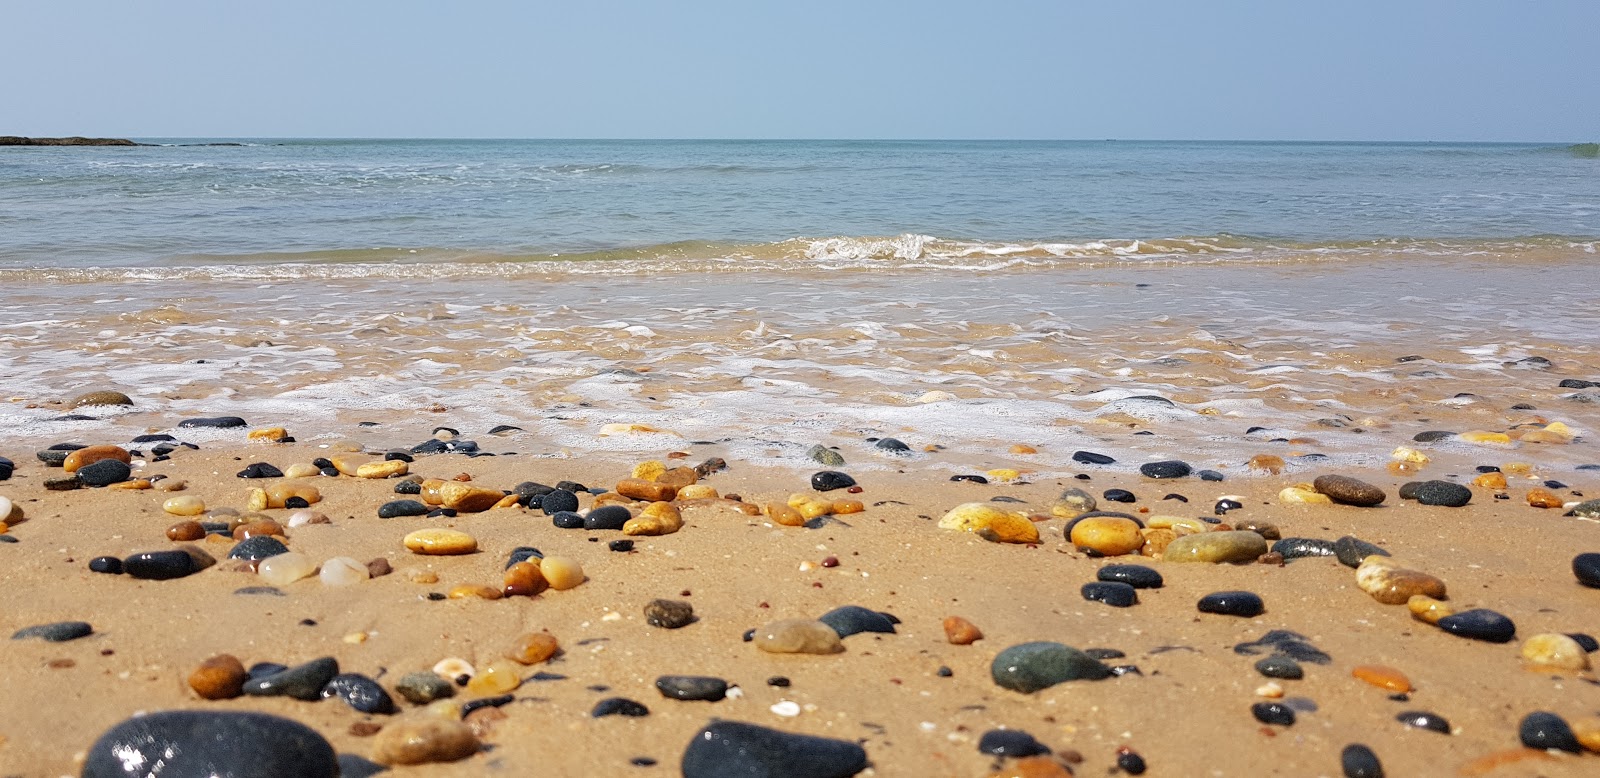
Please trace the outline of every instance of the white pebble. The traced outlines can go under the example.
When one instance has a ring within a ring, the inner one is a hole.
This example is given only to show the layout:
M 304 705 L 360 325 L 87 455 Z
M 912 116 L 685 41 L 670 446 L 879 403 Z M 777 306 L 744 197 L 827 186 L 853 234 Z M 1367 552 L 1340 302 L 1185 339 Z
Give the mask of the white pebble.
M 475 675 L 475 668 L 465 660 L 457 657 L 450 657 L 439 661 L 431 669 L 438 675 L 452 681 L 462 676 L 471 677 Z
M 318 512 L 307 509 L 302 509 L 291 514 L 287 519 L 287 526 L 292 528 L 303 526 L 310 524 L 326 524 L 330 523 L 329 519 L 324 515 Z
M 14 507 L 13 501 L 5 496 L 0 496 L 0 520 L 4 520 L 10 517 Z
M 365 565 L 350 557 L 335 557 L 323 563 L 319 576 L 323 584 L 331 586 L 340 586 L 354 584 L 367 580 L 370 576 L 368 569 Z
M 777 715 L 785 717 L 794 717 L 799 715 L 800 711 L 800 706 L 793 701 L 783 700 L 771 706 L 770 710 Z
M 261 560 L 257 569 L 258 577 L 275 586 L 285 585 L 312 575 L 316 569 L 315 564 L 305 555 L 295 552 L 288 552 Z

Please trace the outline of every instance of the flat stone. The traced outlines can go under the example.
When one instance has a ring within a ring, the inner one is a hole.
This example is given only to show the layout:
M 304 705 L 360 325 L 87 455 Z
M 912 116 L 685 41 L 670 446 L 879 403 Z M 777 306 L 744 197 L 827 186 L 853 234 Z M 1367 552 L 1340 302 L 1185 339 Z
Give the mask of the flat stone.
M 74 398 L 68 403 L 72 408 L 103 406 L 130 406 L 134 404 L 132 399 L 124 393 L 111 390 L 100 390 L 84 393 Z
M 704 676 L 674 675 L 665 675 L 657 678 L 654 684 L 664 697 L 678 700 L 693 701 L 719 701 L 725 698 L 729 683 L 720 678 Z
M 1335 542 L 1322 539 L 1295 537 L 1281 539 L 1273 543 L 1270 550 L 1286 559 L 1293 559 L 1311 557 L 1328 557 L 1336 555 Z
M 1298 680 L 1304 677 L 1304 670 L 1298 662 L 1287 656 L 1275 654 L 1257 661 L 1254 666 L 1258 672 L 1267 677 L 1281 679 Z
M 1127 583 L 1098 581 L 1083 584 L 1080 590 L 1080 594 L 1084 600 L 1104 603 L 1113 607 L 1124 608 L 1137 604 L 1138 598 L 1136 589 Z
M 770 623 L 755 631 L 753 639 L 758 649 L 770 653 L 834 654 L 845 650 L 837 631 L 830 626 L 819 621 L 803 619 L 791 619 Z
M 288 548 L 280 541 L 269 535 L 256 535 L 239 542 L 229 553 L 228 558 L 250 561 L 257 561 L 289 552 Z
M 1317 492 L 1326 495 L 1338 503 L 1363 507 L 1375 506 L 1383 502 L 1385 495 L 1381 488 L 1354 478 L 1340 475 L 1323 475 L 1314 480 L 1313 485 Z
M 280 478 L 284 476 L 283 471 L 273 465 L 263 462 L 258 462 L 247 466 L 236 474 L 238 478 L 247 479 Z
M 81 621 L 63 621 L 32 626 L 18 630 L 11 636 L 11 640 L 17 640 L 35 638 L 50 642 L 66 642 L 87 636 L 93 633 L 93 627 L 89 623 Z
M 821 471 L 812 475 L 810 481 L 812 488 L 817 491 L 824 492 L 856 486 L 856 481 L 850 475 L 836 471 Z
M 1594 588 L 1600 588 L 1600 553 L 1591 552 L 1577 554 L 1573 559 L 1571 564 L 1573 573 L 1579 583 L 1584 586 Z
M 1409 493 L 1418 503 L 1424 505 L 1450 507 L 1462 507 L 1469 503 L 1472 495 L 1470 489 L 1459 484 L 1440 480 L 1431 480 L 1418 483 Z
M 834 629 L 841 638 L 864 632 L 895 634 L 899 619 L 887 613 L 874 611 L 859 606 L 847 605 L 836 608 L 821 616 L 818 620 Z
M 61 464 L 64 472 L 73 473 L 85 466 L 106 459 L 115 459 L 126 464 L 131 462 L 131 456 L 128 451 L 118 446 L 110 445 L 95 445 L 71 451 Z
M 1006 729 L 994 729 L 986 732 L 980 737 L 978 748 L 980 753 L 1002 757 L 1025 757 L 1051 753 L 1050 749 L 1028 733 L 1020 730 Z
M 1385 557 L 1390 556 L 1389 552 L 1374 544 L 1347 535 L 1339 538 L 1334 544 L 1334 552 L 1340 563 L 1351 568 L 1358 568 L 1367 557 L 1375 555 Z
M 235 428 L 248 426 L 243 418 L 235 416 L 222 416 L 218 417 L 195 418 L 183 420 L 178 424 L 179 428 Z
M 1403 694 L 1410 692 L 1413 688 L 1409 678 L 1396 668 L 1380 665 L 1361 665 L 1352 669 L 1351 676 L 1374 686 L 1393 692 Z
M 391 714 L 397 711 L 392 698 L 377 682 L 361 674 L 346 673 L 336 675 L 322 688 L 320 694 L 322 698 L 338 698 L 359 712 L 373 714 Z
M 1192 473 L 1192 467 L 1184 462 L 1177 460 L 1168 460 L 1148 463 L 1140 465 L 1140 473 L 1146 477 L 1157 479 L 1169 479 L 1186 477 Z
M 1420 432 L 1413 436 L 1413 441 L 1418 442 L 1434 442 L 1454 437 L 1456 433 L 1451 431 L 1436 431 Z
M 1015 645 L 1004 650 L 992 661 L 991 674 L 996 685 L 1024 693 L 1030 693 L 1068 681 L 1079 680 L 1099 680 L 1112 676 L 1110 668 L 1079 650 L 1059 643 L 1042 641 Z
M 439 528 L 431 528 L 414 531 L 405 536 L 403 543 L 408 550 L 420 555 L 460 555 L 474 553 L 478 547 L 476 539 L 466 533 L 455 530 Z
M 617 715 L 628 717 L 643 717 L 649 715 L 649 709 L 643 704 L 633 700 L 621 697 L 613 697 L 600 700 L 591 710 L 590 714 L 591 718 L 600 718 L 608 716 Z
M 1200 612 L 1251 618 L 1265 612 L 1264 604 L 1259 595 L 1245 591 L 1223 591 L 1206 595 L 1198 601 L 1197 607 Z
M 244 694 L 252 696 L 286 696 L 301 700 L 312 701 L 323 698 L 322 690 L 339 672 L 338 662 L 332 657 L 324 657 L 286 669 L 263 678 L 247 681 L 243 688 Z
M 696 621 L 692 606 L 689 602 L 660 599 L 654 599 L 645 606 L 644 613 L 647 623 L 652 626 L 668 629 L 679 629 Z
M 1164 579 L 1158 571 L 1141 565 L 1121 564 L 1104 566 L 1097 571 L 1097 579 L 1100 581 L 1124 583 L 1136 589 L 1148 589 L 1161 588 L 1164 584 Z
M 1373 751 L 1368 747 L 1362 744 L 1348 744 L 1341 752 L 1341 766 L 1344 778 L 1384 778 L 1384 773 L 1381 762 Z
M 428 506 L 418 500 L 393 500 L 385 503 L 378 508 L 377 513 L 378 517 L 386 519 L 393 518 L 426 515 L 431 510 Z
M 131 577 L 150 580 L 168 580 L 188 576 L 202 569 L 191 555 L 182 550 L 167 550 L 163 551 L 141 552 L 126 557 L 123 561 L 123 571 Z
M 1129 503 L 1133 503 L 1137 501 L 1136 497 L 1132 492 L 1122 489 L 1107 489 L 1102 494 L 1102 498 L 1110 502 Z
M 131 475 L 131 468 L 128 464 L 116 459 L 102 459 L 79 468 L 75 473 L 75 477 L 84 485 L 95 487 L 101 487 L 116 483 L 127 481 Z
M 1472 609 L 1443 617 L 1435 625 L 1452 634 L 1462 637 L 1496 643 L 1510 642 L 1515 636 L 1515 624 L 1511 619 L 1494 611 L 1486 609 Z
M 1396 720 L 1410 727 L 1432 731 L 1447 735 L 1451 733 L 1451 726 L 1447 720 L 1438 714 L 1427 711 L 1406 711 L 1396 715 Z
M 425 705 L 439 699 L 449 698 L 455 694 L 455 686 L 432 671 L 418 671 L 404 675 L 395 685 L 395 691 L 407 700 L 417 705 Z
M 1293 709 L 1281 703 L 1273 702 L 1260 702 L 1252 705 L 1251 711 L 1253 716 L 1259 721 L 1266 724 L 1285 726 L 1292 726 L 1296 720 L 1296 715 Z
M 714 720 L 695 734 L 685 750 L 680 767 L 683 778 L 848 778 L 868 768 L 867 752 L 856 742 L 788 733 L 741 722 Z
M 1164 552 L 1163 559 L 1170 562 L 1236 563 L 1252 562 L 1268 551 L 1267 541 L 1260 535 L 1253 532 L 1236 530 L 1211 532 L 1181 536 L 1171 542 Z
M 1071 460 L 1082 464 L 1101 465 L 1105 465 L 1114 464 L 1117 460 L 1111 456 L 1089 451 L 1080 450 L 1073 453 Z
M 126 778 L 131 775 L 147 775 L 145 768 L 160 764 L 160 776 L 214 776 L 218 778 L 240 778 L 272 776 L 295 776 L 299 778 L 335 778 L 341 774 L 333 747 L 319 733 L 297 722 L 268 714 L 207 709 L 194 711 L 161 711 L 129 719 L 104 732 L 90 749 L 80 774 L 85 778 Z
M 123 573 L 123 563 L 121 559 L 113 556 L 100 556 L 90 560 L 88 567 L 92 572 L 117 575 Z

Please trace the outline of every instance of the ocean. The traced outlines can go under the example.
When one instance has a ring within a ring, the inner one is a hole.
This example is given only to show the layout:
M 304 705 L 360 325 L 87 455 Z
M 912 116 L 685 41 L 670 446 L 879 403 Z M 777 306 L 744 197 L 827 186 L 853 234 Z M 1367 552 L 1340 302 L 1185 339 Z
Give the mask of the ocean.
M 162 428 L 183 415 L 230 413 L 297 424 L 308 438 L 369 418 L 426 431 L 443 418 L 461 427 L 523 426 L 531 447 L 554 456 L 601 449 L 661 447 L 653 437 L 599 435 L 605 423 L 644 423 L 686 438 L 726 440 L 746 453 L 797 458 L 814 440 L 898 433 L 999 460 L 1006 444 L 1031 439 L 1059 450 L 1091 446 L 1156 457 L 1161 443 L 1129 435 L 1155 422 L 1184 426 L 1203 453 L 1232 458 L 1250 445 L 1237 439 L 1249 426 L 1316 436 L 1332 456 L 1361 456 L 1361 433 L 1407 416 L 1473 421 L 1470 393 L 1499 408 L 1560 402 L 1553 374 L 1600 378 L 1597 248 L 1600 244 L 1600 160 L 1564 145 L 1185 142 L 569 141 L 144 139 L 144 148 L 0 148 L 0 369 L 11 404 L 0 407 L 0 438 L 120 434 Z M 70 420 L 56 404 L 88 386 L 127 390 L 138 405 Z M 1440 396 L 1414 390 L 1424 369 Z

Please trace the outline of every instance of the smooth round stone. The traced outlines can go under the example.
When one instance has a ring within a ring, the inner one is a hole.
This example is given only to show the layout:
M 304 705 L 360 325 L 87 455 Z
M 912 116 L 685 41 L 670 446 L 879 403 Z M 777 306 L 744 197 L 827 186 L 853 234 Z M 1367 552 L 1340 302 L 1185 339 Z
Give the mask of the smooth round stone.
M 128 719 L 102 734 L 89 751 L 81 773 L 84 778 L 126 778 L 132 775 L 146 775 L 144 768 L 159 764 L 161 776 L 209 776 L 238 778 L 272 776 L 295 776 L 299 778 L 336 778 L 341 772 L 333 747 L 316 731 L 292 720 L 266 714 L 208 709 L 199 711 L 163 711 Z
M 391 714 L 395 712 L 395 705 L 389 694 L 375 681 L 361 674 L 346 673 L 337 675 L 328 681 L 321 691 L 322 698 L 338 698 L 359 712 L 373 714 Z
M 471 728 L 461 722 L 438 717 L 422 717 L 415 719 L 387 723 L 374 739 L 372 749 L 372 760 L 385 765 L 408 765 L 453 762 L 472 756 L 482 748 Z
M 840 467 L 845 465 L 845 460 L 840 453 L 819 444 L 812 447 L 808 452 L 808 457 L 817 462 L 829 467 Z
M 591 718 L 600 718 L 608 716 L 617 715 L 628 717 L 643 717 L 649 715 L 648 707 L 636 701 L 620 697 L 613 697 L 599 701 L 593 708 L 590 714 Z
M 241 695 L 243 684 L 249 679 L 246 670 L 237 658 L 228 654 L 220 654 L 204 660 L 189 676 L 187 680 L 189 686 L 200 698 L 209 700 L 234 698 Z
M 1065 489 L 1052 505 L 1051 510 L 1052 515 L 1062 518 L 1075 518 L 1085 513 L 1093 511 L 1098 507 L 1097 501 L 1092 495 L 1078 488 Z
M 1390 556 L 1389 552 L 1374 544 L 1347 535 L 1341 537 L 1334 542 L 1334 552 L 1340 563 L 1351 568 L 1358 568 L 1367 557 L 1375 555 L 1385 557 Z
M 668 629 L 677 629 L 686 626 L 695 621 L 692 605 L 687 602 L 662 599 L 654 599 L 645 606 L 644 613 L 647 623 L 652 626 Z
M 129 406 L 134 404 L 132 399 L 124 393 L 111 390 L 97 390 L 80 395 L 72 399 L 69 403 L 72 408 L 102 406 Z
M 260 560 L 287 553 L 289 549 L 280 541 L 269 535 L 256 535 L 239 542 L 229 553 L 228 558 L 250 561 Z
M 864 632 L 895 634 L 899 619 L 889 614 L 870 610 L 861 606 L 847 605 L 836 608 L 821 616 L 818 620 L 834 629 L 841 638 Z
M 656 687 L 665 698 L 689 701 L 718 701 L 725 698 L 729 683 L 720 678 L 701 676 L 673 675 L 663 675 L 654 682 Z
M 1102 498 L 1108 501 L 1123 503 L 1134 503 L 1137 499 L 1133 493 L 1127 490 L 1121 489 L 1107 489 L 1102 494 Z
M 405 675 L 395 685 L 396 692 L 414 704 L 425 705 L 439 699 L 449 698 L 455 694 L 455 687 L 446 679 L 431 671 L 417 671 Z
M 1519 736 L 1522 744 L 1530 748 L 1545 750 L 1558 750 L 1574 753 L 1582 753 L 1583 749 L 1572 729 L 1561 717 L 1553 713 L 1542 711 L 1536 711 L 1525 716 L 1519 726 Z
M 585 529 L 585 520 L 583 516 L 575 512 L 562 510 L 549 514 L 550 515 L 553 526 L 563 529 Z
M 1440 480 L 1431 480 L 1418 483 L 1410 492 L 1412 499 L 1423 505 L 1450 507 L 1462 507 L 1469 503 L 1472 495 L 1470 489 L 1459 484 Z
M 64 621 L 31 626 L 18 630 L 11 636 L 11 640 L 17 640 L 35 638 L 50 642 L 65 642 L 84 637 L 93 633 L 93 628 L 89 623 L 81 621 Z
M 1203 481 L 1212 482 L 1220 482 L 1226 479 L 1224 474 L 1215 470 L 1207 469 L 1201 470 L 1195 474 Z
M 1176 460 L 1168 460 L 1146 463 L 1140 466 L 1140 473 L 1146 477 L 1157 479 L 1169 479 L 1186 477 L 1192 473 L 1192 467 L 1184 462 Z
M 88 567 L 93 572 L 105 574 L 121 574 L 123 571 L 123 563 L 121 559 L 113 556 L 100 556 L 90 560 Z
M 1591 668 L 1587 652 L 1579 641 L 1565 634 L 1547 633 L 1533 636 L 1525 640 L 1521 648 L 1521 655 L 1527 669 L 1545 672 L 1581 672 Z
M 540 569 L 552 589 L 559 590 L 569 590 L 581 584 L 586 580 L 582 566 L 575 560 L 569 558 L 552 556 L 540 561 Z
M 579 507 L 579 500 L 573 492 L 562 489 L 553 489 L 542 496 L 540 505 L 545 514 L 554 514 L 558 512 L 576 512 Z
M 393 500 L 385 503 L 378 508 L 377 516 L 384 519 L 401 517 L 418 516 L 426 515 L 430 510 L 429 506 L 417 500 Z
M 339 673 L 338 661 L 332 657 L 323 657 L 298 666 L 291 667 L 263 678 L 254 678 L 244 684 L 243 691 L 247 696 L 285 696 L 308 701 L 321 700 L 323 687 Z
M 79 481 L 88 486 L 101 487 L 116 483 L 127 481 L 131 475 L 131 469 L 129 465 L 116 459 L 103 459 L 79 468 L 75 474 Z
M 903 442 L 895 438 L 890 437 L 888 438 L 883 438 L 876 442 L 874 447 L 879 450 L 896 454 L 910 453 L 910 447 Z
M 980 753 L 1003 757 L 1025 757 L 1050 753 L 1050 749 L 1028 733 L 1020 730 L 1002 729 L 995 729 L 985 732 L 980 738 L 978 749 Z
M 1413 596 L 1420 595 L 1439 600 L 1446 596 L 1447 586 L 1441 579 L 1425 572 L 1400 568 L 1388 558 L 1373 556 L 1357 568 L 1356 581 L 1359 587 L 1380 603 L 1389 604 L 1406 604 Z
M 1424 729 L 1445 734 L 1451 734 L 1451 727 L 1448 721 L 1437 714 L 1426 711 L 1406 711 L 1397 715 L 1396 720 L 1407 726 L 1420 729 Z
M 1129 519 L 1110 517 L 1092 517 L 1076 520 L 1070 530 L 1069 539 L 1075 547 L 1104 556 L 1116 556 L 1128 554 L 1139 550 L 1146 540 L 1137 521 Z
M 1056 642 L 1041 641 L 1016 645 L 1003 650 L 991 663 L 991 677 L 1001 687 L 1024 693 L 1030 693 L 1068 681 L 1079 680 L 1098 680 L 1112 676 L 1111 668 L 1079 650 Z
M 1137 604 L 1138 598 L 1136 589 L 1127 583 L 1098 581 L 1083 584 L 1079 592 L 1083 599 L 1089 601 L 1100 602 L 1113 607 L 1126 608 Z
M 692 736 L 681 760 L 680 771 L 683 778 L 848 778 L 866 769 L 868 762 L 866 751 L 856 742 L 789 733 L 736 721 L 714 720 Z
M 370 578 L 370 572 L 365 564 L 351 557 L 335 557 L 325 561 L 321 566 L 319 577 L 322 584 L 329 586 L 344 586 L 364 582 Z
M 1511 619 L 1494 611 L 1486 609 L 1473 609 L 1442 617 L 1435 625 L 1456 636 L 1496 643 L 1510 642 L 1515 636 L 1515 624 Z
M 1265 612 L 1264 603 L 1258 595 L 1245 591 L 1224 591 L 1206 595 L 1198 601 L 1197 607 L 1200 612 L 1243 617 L 1255 617 Z
M 1367 746 L 1360 744 L 1348 744 L 1341 752 L 1341 768 L 1345 778 L 1384 778 L 1384 772 L 1381 763 L 1375 753 Z
M 1235 563 L 1252 562 L 1268 551 L 1268 544 L 1262 536 L 1253 532 L 1237 530 L 1192 534 L 1176 538 L 1168 545 L 1163 557 L 1167 562 Z
M 183 428 L 234 428 L 248 426 L 245 420 L 236 416 L 222 416 L 218 417 L 192 418 L 180 421 L 178 427 Z
M 1291 559 L 1311 557 L 1327 557 L 1336 555 L 1335 542 L 1322 539 L 1292 537 L 1281 539 L 1273 543 L 1270 550 L 1280 555 L 1285 559 Z
M 591 510 L 585 515 L 583 525 L 586 530 L 621 530 L 633 516 L 628 509 L 619 505 L 606 505 Z
M 1253 716 L 1260 722 L 1271 725 L 1292 726 L 1295 722 L 1296 716 L 1293 709 L 1281 703 L 1271 702 L 1260 702 L 1252 705 L 1251 710 Z
M 430 528 L 415 531 L 406 535 L 403 542 L 405 547 L 414 553 L 422 555 L 460 555 L 474 553 L 478 547 L 476 539 L 466 533 L 454 530 L 438 528 Z
M 0 456 L 0 481 L 9 480 L 15 471 L 15 465 L 13 461 L 6 457 Z
M 856 481 L 850 475 L 836 471 L 821 471 L 812 475 L 810 481 L 812 488 L 817 491 L 824 492 L 856 486 Z
M 1325 475 L 1315 478 L 1313 485 L 1316 491 L 1329 497 L 1337 503 L 1363 507 L 1375 506 L 1383 502 L 1386 496 L 1381 488 L 1355 478 L 1339 475 Z
M 131 555 L 123 560 L 123 571 L 131 577 L 150 580 L 169 580 L 187 576 L 198 571 L 200 567 L 191 555 L 181 550 L 143 552 Z
M 1271 655 L 1255 662 L 1255 669 L 1264 676 L 1279 679 L 1298 680 L 1304 678 L 1304 671 L 1301 665 L 1292 658 L 1282 655 Z
M 1588 552 L 1576 555 L 1572 561 L 1572 570 L 1578 582 L 1584 586 L 1594 588 L 1600 588 L 1600 553 Z
M 316 572 L 316 564 L 308 557 L 295 551 L 260 559 L 257 568 L 257 576 L 273 586 L 283 586 L 310 576 Z
M 791 619 L 770 623 L 757 630 L 753 638 L 757 648 L 768 653 L 834 654 L 845 650 L 838 633 L 830 626 L 819 621 L 803 619 Z
M 1124 583 L 1136 589 L 1146 589 L 1161 588 L 1164 584 L 1164 580 L 1159 572 L 1151 568 L 1140 565 L 1124 564 L 1120 565 L 1108 565 L 1099 569 L 1096 576 L 1099 581 Z
M 1116 459 L 1111 456 L 1084 450 L 1078 450 L 1071 456 L 1071 460 L 1082 464 L 1103 465 L 1115 464 Z
M 1457 433 L 1450 431 L 1432 430 L 1418 433 L 1413 436 L 1413 441 L 1426 443 L 1439 441 L 1453 437 Z
M 73 473 L 90 464 L 107 459 L 115 459 L 124 463 L 131 463 L 131 457 L 128 451 L 118 446 L 110 445 L 97 445 L 71 451 L 62 463 L 63 470 L 68 473 Z

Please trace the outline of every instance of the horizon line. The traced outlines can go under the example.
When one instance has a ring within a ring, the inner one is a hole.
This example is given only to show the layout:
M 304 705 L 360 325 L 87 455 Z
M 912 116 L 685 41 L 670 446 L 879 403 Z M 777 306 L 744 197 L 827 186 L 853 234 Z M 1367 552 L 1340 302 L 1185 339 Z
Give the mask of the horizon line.
M 333 141 L 549 141 L 572 142 L 767 142 L 796 143 L 800 142 L 915 143 L 965 142 L 978 143 L 1102 143 L 1113 142 L 1138 143 L 1328 144 L 1417 144 L 1534 145 L 1579 145 L 1596 141 L 1549 140 L 1379 139 L 1284 139 L 1262 138 L 1154 138 L 1082 137 L 1078 138 L 924 137 L 707 137 L 562 137 L 548 136 L 526 137 L 496 136 L 436 136 L 194 135 L 16 135 L 25 138 L 52 138 L 71 137 L 108 138 L 132 140 L 210 140 Z

